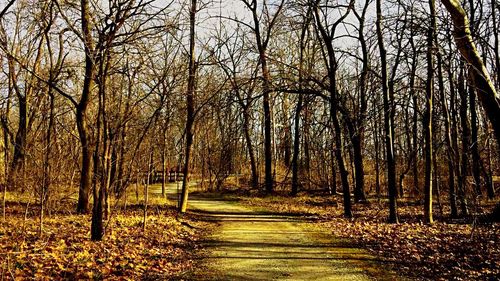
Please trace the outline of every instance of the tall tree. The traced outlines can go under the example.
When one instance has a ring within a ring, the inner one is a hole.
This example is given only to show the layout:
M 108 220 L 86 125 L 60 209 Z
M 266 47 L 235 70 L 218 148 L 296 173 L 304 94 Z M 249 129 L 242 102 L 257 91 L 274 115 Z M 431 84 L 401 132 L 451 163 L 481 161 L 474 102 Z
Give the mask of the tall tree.
M 300 153 L 301 131 L 301 122 L 300 118 L 304 104 L 304 83 L 305 61 L 306 49 L 308 44 L 309 30 L 311 22 L 314 19 L 313 16 L 311 7 L 307 7 L 306 13 L 303 16 L 303 20 L 300 33 L 299 67 L 298 72 L 299 70 L 299 95 L 295 112 L 294 121 L 294 129 L 293 152 L 291 165 L 292 167 L 292 175 L 291 194 L 296 195 L 299 190 L 299 157 Z
M 470 149 L 472 158 L 472 171 L 474 188 L 477 195 L 482 195 L 481 184 L 481 179 L 480 164 L 481 160 L 479 152 L 478 139 L 478 115 L 476 107 L 476 102 L 477 98 L 476 92 L 472 84 L 469 84 L 468 90 L 469 92 L 470 119 L 471 127 L 470 126 L 471 133 L 471 145 Z M 471 35 L 473 38 L 477 37 L 478 22 L 476 19 L 476 5 L 473 0 L 468 0 L 471 24 Z
M 272 130 L 271 105 L 270 106 L 271 94 L 271 77 L 268 62 L 268 48 L 272 33 L 284 5 L 284 0 L 275 3 L 275 10 L 273 14 L 271 14 L 271 10 L 268 3 L 264 2 L 259 4 L 259 0 L 241 0 L 251 12 L 253 23 L 252 30 L 256 41 L 256 45 L 258 52 L 262 75 L 263 108 L 264 116 L 264 147 L 265 169 L 265 189 L 268 194 L 274 191 L 274 182 L 272 170 L 272 138 L 271 134 Z M 266 25 L 264 30 L 262 27 L 261 18 L 266 18 Z M 258 10 L 261 6 L 263 10 L 263 17 L 259 16 Z
M 427 69 L 426 92 L 426 108 L 423 125 L 425 137 L 425 191 L 424 214 L 424 218 L 427 223 L 432 224 L 433 220 L 432 206 L 433 202 L 432 198 L 433 194 L 433 175 L 434 171 L 433 148 L 433 130 L 432 126 L 434 93 L 434 47 L 436 24 L 436 17 L 435 0 L 429 0 L 430 20 L 430 25 L 428 29 L 427 40 Z
M 361 49 L 362 68 L 359 80 L 359 108 L 353 117 L 354 117 L 355 130 L 351 132 L 351 140 L 353 147 L 354 164 L 356 181 L 355 179 L 354 198 L 354 202 L 366 201 L 364 175 L 365 177 L 363 153 L 363 145 L 365 130 L 365 124 L 367 116 L 368 103 L 367 94 L 367 86 L 369 70 L 369 50 L 367 45 L 367 41 L 365 37 L 365 23 L 369 5 L 371 1 L 365 0 L 360 13 L 353 8 L 353 12 L 358 20 L 359 24 L 357 28 L 358 34 L 358 39 Z
M 94 63 L 94 43 L 91 30 L 91 16 L 89 0 L 80 0 L 82 38 L 84 46 L 85 56 L 85 72 L 84 76 L 83 87 L 79 101 L 76 105 L 76 120 L 81 147 L 81 161 L 80 182 L 77 209 L 79 213 L 89 213 L 89 196 L 91 185 L 92 174 L 91 171 L 91 163 L 92 153 L 91 142 L 89 138 L 88 113 L 88 108 L 90 101 L 91 93 L 94 83 L 95 70 Z
M 445 128 L 445 138 L 447 162 L 448 176 L 449 197 L 450 207 L 450 214 L 452 218 L 457 218 L 456 193 L 456 184 L 455 186 L 456 178 L 455 168 L 456 162 L 456 154 L 454 150 L 452 138 L 452 128 L 450 112 L 445 94 L 445 90 L 443 72 L 443 61 L 441 52 L 437 50 L 437 64 L 439 84 L 439 90 L 441 106 Z M 452 99 L 454 99 L 454 88 L 455 87 L 451 86 L 449 90 Z M 454 77 L 448 77 L 448 79 L 452 80 Z M 450 85 L 453 85 L 453 81 L 450 81 Z
M 387 68 L 387 53 L 384 42 L 382 26 L 383 17 L 382 12 L 381 0 L 376 0 L 376 12 L 377 16 L 376 21 L 376 25 L 377 37 L 380 55 L 381 65 L 381 77 L 384 114 L 385 145 L 386 149 L 387 175 L 387 183 L 389 202 L 389 223 L 398 223 L 397 204 L 396 169 L 396 164 L 394 152 L 393 123 L 392 117 L 393 105 L 393 101 L 389 94 L 389 90 Z
M 461 212 L 464 217 L 469 214 L 468 210 L 466 197 L 467 181 L 467 176 L 468 172 L 470 139 L 470 130 L 468 114 L 468 102 L 465 77 L 465 64 L 461 60 L 460 65 L 458 84 L 458 90 L 460 98 L 460 122 L 462 129 L 462 146 L 461 155 L 459 187 L 458 191 L 458 195 L 460 202 Z
M 335 154 L 341 178 L 342 188 L 344 203 L 344 217 L 352 217 L 350 191 L 347 167 L 344 156 L 343 131 L 339 118 L 340 110 L 340 95 L 337 82 L 337 73 L 339 66 L 334 47 L 334 40 L 336 37 L 336 31 L 338 26 L 343 23 L 344 19 L 348 16 L 352 8 L 353 1 L 347 5 L 339 5 L 334 8 L 343 9 L 340 16 L 332 23 L 328 25 L 328 12 L 320 9 L 320 0 L 316 0 L 313 7 L 315 19 L 319 35 L 326 50 L 325 61 L 329 83 L 327 88 L 329 92 L 330 114 L 331 121 L 333 125 L 335 144 Z
M 197 0 L 191 0 L 190 14 L 189 19 L 190 24 L 189 43 L 189 51 L 188 82 L 186 98 L 186 105 L 187 111 L 185 132 L 186 136 L 185 152 L 185 156 L 183 171 L 184 175 L 182 185 L 181 200 L 179 206 L 179 211 L 182 213 L 186 212 L 187 208 L 189 187 L 188 188 L 189 180 L 189 169 L 192 145 L 193 143 L 193 128 L 195 116 L 195 107 L 194 103 L 196 71 L 195 50 L 195 31 L 197 8 Z

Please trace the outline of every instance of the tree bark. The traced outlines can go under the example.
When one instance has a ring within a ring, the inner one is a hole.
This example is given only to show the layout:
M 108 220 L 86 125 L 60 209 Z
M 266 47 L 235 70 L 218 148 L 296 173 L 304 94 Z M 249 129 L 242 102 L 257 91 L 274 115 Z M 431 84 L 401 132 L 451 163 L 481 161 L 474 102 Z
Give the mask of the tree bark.
M 294 120 L 294 136 L 293 151 L 293 155 L 291 164 L 292 168 L 292 178 L 291 195 L 297 195 L 299 188 L 299 175 L 298 161 L 300 150 L 300 112 L 302 111 L 303 101 L 303 94 L 299 94 L 295 115 Z
M 329 85 L 328 88 L 330 95 L 329 99 L 330 105 L 330 117 L 333 125 L 335 144 L 335 154 L 340 174 L 343 194 L 344 206 L 344 216 L 348 218 L 352 218 L 350 191 L 348 173 L 344 157 L 344 150 L 342 134 L 343 134 L 341 125 L 338 118 L 339 108 L 339 95 L 337 87 L 337 74 L 338 64 L 335 56 L 335 52 L 333 44 L 333 37 L 334 33 L 328 33 L 324 25 L 322 24 L 319 12 L 319 1 L 316 1 L 314 8 L 314 14 L 319 33 L 318 36 L 321 36 L 322 40 L 327 52 L 326 51 L 325 64 L 327 64 Z M 342 20 L 338 20 L 331 28 L 333 31 Z M 348 14 L 350 10 L 343 15 L 344 19 Z
M 243 108 L 243 127 L 246 144 L 249 155 L 250 160 L 251 172 L 251 182 L 253 188 L 257 189 L 259 185 L 259 178 L 256 159 L 250 131 L 250 121 L 249 104 L 245 104 L 241 99 L 240 103 Z
M 468 210 L 466 196 L 467 179 L 468 169 L 468 155 L 470 144 L 470 134 L 468 114 L 468 105 L 467 92 L 464 85 L 465 81 L 464 70 L 464 65 L 462 62 L 460 71 L 458 85 L 458 89 L 460 97 L 460 121 L 462 128 L 462 142 L 461 163 L 459 185 L 458 193 L 458 197 L 460 201 L 461 213 L 464 216 L 468 215 Z
M 355 10 L 354 12 L 359 21 L 358 34 L 358 39 L 361 48 L 362 62 L 362 67 L 359 82 L 359 110 L 357 114 L 355 114 L 355 133 L 350 135 L 353 149 L 355 177 L 354 200 L 356 202 L 366 202 L 365 187 L 365 182 L 364 177 L 365 173 L 364 169 L 363 146 L 366 119 L 368 106 L 367 97 L 367 80 L 369 68 L 369 51 L 365 37 L 364 27 L 365 23 L 366 15 L 370 2 L 371 1 L 365 0 L 363 5 L 363 9 L 360 16 Z
M 449 109 L 447 104 L 447 100 L 445 96 L 445 90 L 443 73 L 442 68 L 442 55 L 438 50 L 437 57 L 437 65 L 439 84 L 439 90 L 441 102 L 441 107 L 443 112 L 443 116 L 445 129 L 445 142 L 447 154 L 448 182 L 449 193 L 450 211 L 450 215 L 453 219 L 457 217 L 456 193 L 455 180 L 455 154 L 454 149 L 452 143 L 452 139 L 450 115 Z M 454 98 L 454 87 L 450 86 L 451 98 Z M 452 78 L 453 77 L 449 77 L 451 86 L 453 85 Z
M 81 147 L 81 167 L 79 191 L 78 203 L 77 208 L 77 212 L 83 214 L 89 212 L 89 195 L 91 184 L 91 180 L 92 176 L 91 171 L 91 164 L 92 152 L 89 137 L 89 130 L 87 122 L 87 110 L 93 85 L 95 71 L 93 54 L 94 48 L 90 25 L 90 21 L 89 0 L 81 0 L 81 9 L 82 31 L 85 54 L 85 70 L 83 88 L 81 97 L 76 109 L 76 121 Z
M 465 11 L 458 0 L 441 0 L 448 11 L 454 24 L 454 35 L 456 44 L 458 49 L 464 58 L 470 65 L 469 69 L 472 82 L 476 89 L 478 97 L 489 119 L 494 131 L 499 148 L 500 146 L 500 99 L 490 77 L 485 65 L 482 60 L 479 54 L 472 37 L 468 18 Z
M 492 18 L 493 34 L 494 40 L 493 45 L 494 55 L 493 53 L 495 63 L 497 88 L 500 87 L 500 42 L 498 26 L 497 9 L 499 5 L 497 0 L 491 0 Z
M 195 53 L 195 28 L 197 8 L 197 0 L 191 0 L 190 15 L 190 26 L 189 67 L 188 86 L 186 98 L 187 113 L 186 128 L 186 137 L 185 158 L 183 170 L 184 175 L 182 185 L 181 200 L 179 206 L 180 213 L 185 213 L 187 209 L 189 186 L 188 188 L 189 180 L 189 169 L 192 145 L 193 141 L 193 129 L 195 113 L 194 103 L 196 70 Z
M 384 118 L 385 140 L 386 151 L 387 171 L 387 182 L 390 212 L 388 221 L 391 223 L 398 223 L 397 207 L 396 164 L 394 153 L 393 127 L 392 120 L 393 102 L 389 94 L 389 90 L 387 70 L 387 52 L 383 41 L 382 24 L 382 17 L 381 0 L 377 0 L 376 3 L 377 17 L 376 24 L 378 44 L 380 53 L 381 65 L 382 92 L 384 103 Z
M 433 224 L 433 212 L 432 208 L 433 202 L 433 176 L 434 172 L 433 137 L 433 130 L 432 126 L 434 91 L 434 46 L 436 22 L 435 0 L 429 0 L 430 16 L 431 21 L 427 37 L 427 70 L 426 93 L 426 108 L 423 125 L 425 137 L 425 185 L 424 220 L 429 224 Z
M 307 33 L 310 23 L 312 19 L 312 10 L 308 7 L 307 13 L 304 18 L 304 24 L 303 22 L 300 38 L 300 47 L 299 70 L 299 95 L 294 118 L 294 133 L 293 152 L 291 165 L 292 167 L 292 181 L 291 194 L 295 196 L 298 192 L 300 184 L 299 181 L 299 170 L 298 161 L 300 153 L 300 141 L 301 137 L 300 130 L 300 117 L 303 107 L 304 92 L 302 93 L 303 88 L 304 60 L 304 54 L 306 47 L 306 39 Z

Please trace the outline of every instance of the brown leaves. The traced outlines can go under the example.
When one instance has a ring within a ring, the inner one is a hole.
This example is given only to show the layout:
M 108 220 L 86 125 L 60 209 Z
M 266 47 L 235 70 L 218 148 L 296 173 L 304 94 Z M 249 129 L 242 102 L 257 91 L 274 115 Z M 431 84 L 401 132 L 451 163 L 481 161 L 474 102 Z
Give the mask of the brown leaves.
M 0 271 L 9 279 L 29 279 L 46 280 L 59 279 L 136 280 L 152 274 L 158 277 L 164 277 L 176 275 L 189 269 L 193 266 L 193 250 L 197 238 L 200 234 L 183 225 L 175 219 L 175 211 L 162 206 L 157 213 L 150 216 L 148 222 L 149 226 L 144 234 L 141 225 L 142 214 L 140 210 L 129 211 L 120 213 L 115 216 L 109 226 L 104 241 L 96 243 L 89 240 L 90 217 L 79 215 L 63 215 L 59 214 L 45 220 L 45 231 L 41 239 L 38 238 L 38 221 L 36 217 L 31 217 L 23 223 L 24 218 L 20 216 L 9 214 L 7 222 L 0 225 Z

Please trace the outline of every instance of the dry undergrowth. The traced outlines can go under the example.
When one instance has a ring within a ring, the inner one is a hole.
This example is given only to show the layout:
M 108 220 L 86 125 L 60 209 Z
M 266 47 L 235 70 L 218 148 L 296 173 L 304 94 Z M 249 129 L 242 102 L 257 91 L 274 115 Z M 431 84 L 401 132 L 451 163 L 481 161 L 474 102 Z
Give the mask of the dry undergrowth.
M 176 217 L 175 208 L 159 198 L 153 199 L 149 207 L 146 231 L 142 230 L 142 220 L 143 214 L 141 204 L 131 205 L 125 209 L 115 210 L 103 242 L 90 242 L 90 215 L 78 215 L 67 210 L 72 209 L 73 203 L 44 219 L 44 231 L 40 238 L 39 231 L 38 206 L 30 206 L 17 202 L 8 202 L 6 221 L 0 224 L 0 280 L 52 280 L 56 279 L 75 280 L 161 280 L 173 278 L 191 270 L 194 265 L 195 257 L 201 230 L 192 226 L 199 226 L 200 222 L 181 223 Z

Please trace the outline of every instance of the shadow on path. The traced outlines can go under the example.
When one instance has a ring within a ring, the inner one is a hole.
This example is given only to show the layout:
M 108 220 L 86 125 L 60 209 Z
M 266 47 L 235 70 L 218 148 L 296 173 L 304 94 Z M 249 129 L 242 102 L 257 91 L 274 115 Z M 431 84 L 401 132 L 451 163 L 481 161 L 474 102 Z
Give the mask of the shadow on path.
M 201 219 L 216 224 L 213 234 L 202 242 L 207 253 L 201 262 L 207 270 L 183 280 L 241 280 L 245 281 L 270 280 L 397 280 L 394 274 L 385 271 L 378 260 L 364 251 L 354 247 L 347 242 L 335 238 L 329 233 L 319 228 L 314 222 L 316 217 L 272 212 L 265 210 L 259 210 L 245 206 L 237 201 L 229 200 L 212 195 L 206 195 L 199 193 L 190 196 L 188 207 L 190 213 Z M 168 195 L 175 200 L 177 191 L 172 184 Z

